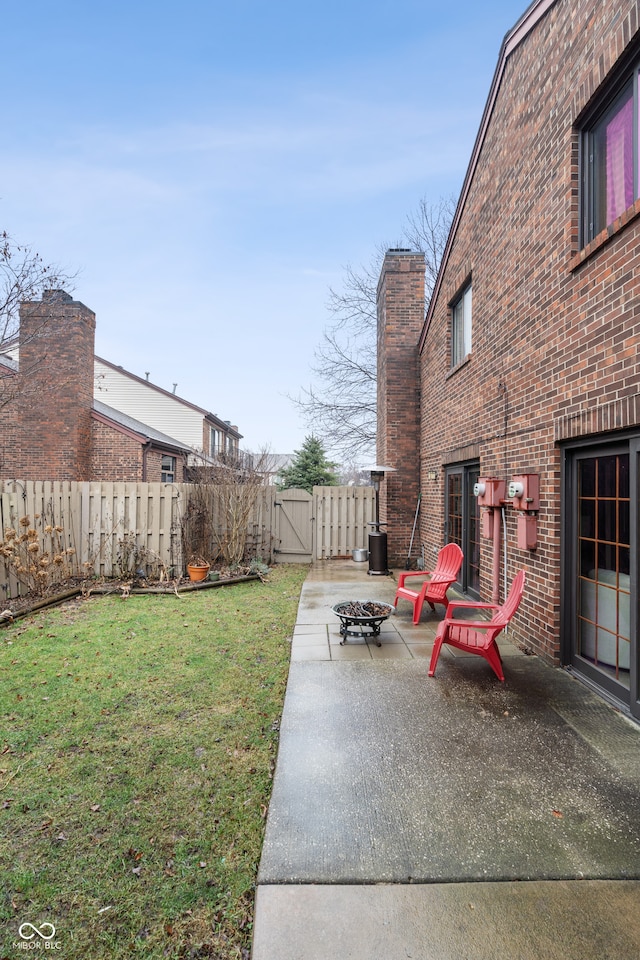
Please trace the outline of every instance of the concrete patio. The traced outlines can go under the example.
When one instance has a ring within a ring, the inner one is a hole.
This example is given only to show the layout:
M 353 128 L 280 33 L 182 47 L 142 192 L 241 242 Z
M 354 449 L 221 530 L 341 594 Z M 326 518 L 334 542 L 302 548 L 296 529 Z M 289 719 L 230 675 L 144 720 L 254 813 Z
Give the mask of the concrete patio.
M 514 958 L 521 960 L 625 960 L 640 953 L 640 729 L 564 671 L 550 667 L 503 640 L 506 683 L 500 683 L 484 660 L 445 647 L 434 680 L 427 677 L 428 659 L 441 613 L 423 612 L 421 623 L 413 626 L 408 602 L 382 624 L 380 643 L 351 638 L 341 646 L 340 621 L 330 608 L 345 599 L 394 601 L 395 579 L 367 576 L 367 564 L 329 560 L 313 566 L 303 588 L 295 630 L 276 772 L 258 881 L 252 960 L 327 960 L 339 957 L 372 960 L 406 957 L 439 960 Z

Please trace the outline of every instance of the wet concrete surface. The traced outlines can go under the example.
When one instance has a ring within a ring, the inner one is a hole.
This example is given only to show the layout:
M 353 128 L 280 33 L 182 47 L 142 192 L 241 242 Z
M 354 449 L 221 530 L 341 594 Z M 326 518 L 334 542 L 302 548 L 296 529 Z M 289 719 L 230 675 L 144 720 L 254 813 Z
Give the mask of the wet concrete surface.
M 255 934 L 253 960 L 434 960 L 635 960 L 638 956 L 638 918 L 639 892 L 638 883 L 597 881 L 554 882 L 349 886 L 260 886 L 257 903 L 259 919 Z
M 301 599 L 281 731 L 280 747 L 258 881 L 253 960 L 317 960 L 336 957 L 379 958 L 411 957 L 484 960 L 495 957 L 612 960 L 640 956 L 640 729 L 568 674 L 525 654 L 502 638 L 506 683 L 501 684 L 483 659 L 445 650 L 434 679 L 427 677 L 428 657 L 441 614 L 425 613 L 417 628 L 411 622 L 411 606 L 405 603 L 387 623 L 381 649 L 365 639 L 339 644 L 338 622 L 330 606 L 345 599 L 380 599 L 392 603 L 396 583 L 390 578 L 363 578 L 358 564 L 313 568 Z M 340 658 L 349 648 L 363 651 L 358 658 Z
M 509 660 L 507 684 L 500 684 L 480 657 L 465 661 L 464 670 L 443 663 L 435 680 L 427 677 L 427 660 L 292 663 L 275 780 L 258 882 L 412 882 L 640 877 L 640 739 L 628 722 L 571 678 L 531 657 Z M 580 735 L 580 718 L 585 698 L 589 714 L 598 713 L 604 737 L 591 742 Z M 628 746 L 627 754 L 608 756 L 607 745 L 611 737 Z M 573 718 L 570 725 L 555 707 L 556 702 Z

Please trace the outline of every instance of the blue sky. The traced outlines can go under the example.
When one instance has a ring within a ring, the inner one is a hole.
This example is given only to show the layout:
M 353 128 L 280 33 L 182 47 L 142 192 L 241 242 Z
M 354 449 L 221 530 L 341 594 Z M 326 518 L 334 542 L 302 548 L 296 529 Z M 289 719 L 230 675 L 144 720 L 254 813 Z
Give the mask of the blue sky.
M 73 293 L 97 314 L 96 353 L 160 385 L 237 424 L 247 449 L 284 453 L 300 447 L 307 430 L 287 397 L 310 383 L 314 349 L 330 319 L 326 307 L 329 287 L 339 288 L 346 265 L 369 264 L 379 245 L 395 246 L 407 218 L 421 202 L 459 193 L 504 36 L 528 6 L 523 0 L 446 4 L 422 0 L 305 0 L 179 0 L 93 0 L 35 0 L 3 7 L 0 49 L 3 65 L 4 142 L 0 154 L 0 228 L 37 249 L 45 260 L 79 272 Z

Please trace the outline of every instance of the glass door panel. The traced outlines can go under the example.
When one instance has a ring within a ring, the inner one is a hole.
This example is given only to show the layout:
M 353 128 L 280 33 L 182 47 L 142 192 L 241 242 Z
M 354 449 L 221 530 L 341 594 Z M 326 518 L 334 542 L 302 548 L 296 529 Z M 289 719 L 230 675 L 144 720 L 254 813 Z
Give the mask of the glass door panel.
M 592 676 L 595 671 L 604 686 L 623 700 L 629 700 L 631 655 L 630 609 L 631 604 L 630 535 L 630 458 L 628 453 L 616 452 L 612 454 L 576 457 L 577 521 L 577 581 L 575 595 L 575 626 L 573 660 Z
M 479 597 L 480 583 L 480 518 L 477 497 L 473 494 L 474 486 L 479 479 L 480 473 L 479 465 L 468 469 L 466 480 L 467 516 L 468 533 L 466 541 L 467 571 L 467 589 Z
M 476 498 L 473 494 L 473 488 L 479 477 L 479 467 L 477 463 L 473 463 L 449 468 L 446 473 L 446 541 L 457 543 L 462 549 L 464 558 L 459 579 L 463 591 L 479 597 L 479 571 L 480 553 L 479 530 L 479 510 Z

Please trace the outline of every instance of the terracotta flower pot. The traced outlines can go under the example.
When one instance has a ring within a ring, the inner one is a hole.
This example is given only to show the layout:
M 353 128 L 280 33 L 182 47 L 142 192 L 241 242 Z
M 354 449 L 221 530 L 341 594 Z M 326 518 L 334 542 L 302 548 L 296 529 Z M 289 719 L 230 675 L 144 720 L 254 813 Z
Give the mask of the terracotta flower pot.
M 209 565 L 191 565 L 187 564 L 187 570 L 190 580 L 195 582 L 204 580 L 207 577 L 210 567 Z

